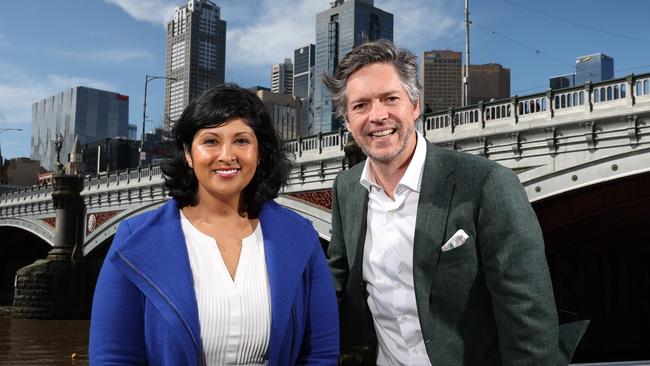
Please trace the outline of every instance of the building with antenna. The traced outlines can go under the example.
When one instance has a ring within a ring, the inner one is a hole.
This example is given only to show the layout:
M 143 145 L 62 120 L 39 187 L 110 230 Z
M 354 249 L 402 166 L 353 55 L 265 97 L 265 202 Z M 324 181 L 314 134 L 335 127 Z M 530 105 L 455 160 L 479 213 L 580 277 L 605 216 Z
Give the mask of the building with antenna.
M 173 18 L 167 25 L 166 82 L 164 106 L 164 130 L 170 131 L 173 121 L 177 120 L 190 101 L 199 96 L 206 90 L 214 85 L 222 84 L 225 78 L 226 22 L 220 19 L 220 8 L 208 0 L 188 0 L 186 5 L 175 8 Z

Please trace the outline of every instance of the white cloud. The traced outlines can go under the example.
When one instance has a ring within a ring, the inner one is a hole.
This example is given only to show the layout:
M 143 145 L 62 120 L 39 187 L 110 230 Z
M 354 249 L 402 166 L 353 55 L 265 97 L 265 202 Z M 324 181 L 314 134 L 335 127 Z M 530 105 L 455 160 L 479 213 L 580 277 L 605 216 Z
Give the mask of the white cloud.
M 140 21 L 144 21 L 165 26 L 168 21 L 172 19 L 174 8 L 181 4 L 181 1 L 151 0 L 105 0 L 107 3 L 115 5 L 123 9 L 128 14 L 135 19 Z
M 107 90 L 117 90 L 116 85 L 105 81 L 88 78 L 71 76 L 60 74 L 48 74 L 42 79 L 28 74 L 21 68 L 14 65 L 4 64 L 0 64 L 0 68 L 4 71 L 0 75 L 0 122 L 9 123 L 22 123 L 27 124 L 31 123 L 31 109 L 33 103 L 54 94 L 76 86 L 84 86 Z
M 400 47 L 405 47 L 417 54 L 424 50 L 449 48 L 453 40 L 462 36 L 463 12 L 462 1 L 453 2 L 448 0 L 413 0 L 409 1 L 393 0 L 375 1 L 376 6 L 394 14 L 394 41 Z
M 57 56 L 72 59 L 92 61 L 96 62 L 119 63 L 129 62 L 135 60 L 147 59 L 148 60 L 153 59 L 154 55 L 148 52 L 141 50 L 125 50 L 116 49 L 112 50 L 81 51 L 56 50 L 53 55 Z
M 259 9 L 255 12 L 259 15 L 255 20 L 246 25 L 232 29 L 228 29 L 227 36 L 227 47 L 228 63 L 240 66 L 259 66 L 282 62 L 285 57 L 293 57 L 294 49 L 315 41 L 315 18 L 317 13 L 328 8 L 329 1 L 325 0 L 296 2 L 291 0 L 264 0 L 259 5 Z
M 241 0 L 239 1 L 214 1 L 222 10 L 221 18 L 227 21 L 227 48 L 226 52 L 227 80 L 250 79 L 251 75 L 258 78 L 268 74 L 270 79 L 270 66 L 275 63 L 280 63 L 287 57 L 293 57 L 294 49 L 310 43 L 315 43 L 315 26 L 316 14 L 328 9 L 332 0 Z M 462 27 L 463 11 L 462 2 L 447 0 L 375 0 L 375 6 L 394 14 L 394 40 L 398 46 L 411 49 L 416 55 L 427 49 L 451 48 L 452 41 L 462 38 Z M 182 5 L 184 1 L 176 0 L 104 0 L 108 3 L 117 5 L 135 19 L 164 25 L 172 16 L 174 7 Z
M 315 43 L 315 22 L 316 14 L 329 8 L 330 0 L 306 1 L 297 2 L 292 0 L 264 0 L 259 2 L 255 11 L 247 14 L 255 19 L 245 25 L 234 28 L 228 23 L 227 44 L 227 65 L 235 65 L 237 69 L 265 66 L 269 69 L 271 64 L 282 62 L 285 57 L 292 57 L 294 49 L 309 43 Z M 394 14 L 394 40 L 398 46 L 408 48 L 417 54 L 425 49 L 450 47 L 450 39 L 461 37 L 463 8 L 447 0 L 375 0 L 375 6 L 381 9 Z M 222 16 L 228 21 L 225 9 Z

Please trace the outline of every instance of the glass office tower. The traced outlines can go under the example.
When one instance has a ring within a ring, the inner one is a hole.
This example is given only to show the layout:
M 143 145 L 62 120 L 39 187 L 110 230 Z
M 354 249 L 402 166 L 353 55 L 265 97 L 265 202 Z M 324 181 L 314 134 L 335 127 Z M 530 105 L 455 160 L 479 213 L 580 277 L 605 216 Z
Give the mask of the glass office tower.
M 316 21 L 315 74 L 314 87 L 314 117 L 310 133 L 315 134 L 321 132 L 325 133 L 337 130 L 343 126 L 343 121 L 335 117 L 330 94 L 322 81 L 321 76 L 323 72 L 332 73 L 339 61 L 354 47 L 365 41 L 381 39 L 393 40 L 393 15 L 375 7 L 373 0 L 336 0 L 331 3 L 331 8 L 317 14 Z
M 60 161 L 64 164 L 67 160 L 67 154 L 71 151 L 76 135 L 81 145 L 103 139 L 119 137 L 127 138 L 129 131 L 128 119 L 129 109 L 129 100 L 128 96 L 108 91 L 100 90 L 81 86 L 77 86 L 34 103 L 32 107 L 32 143 L 30 158 L 41 161 L 41 166 L 48 170 L 55 170 L 56 153 L 53 140 L 60 132 L 64 138 Z

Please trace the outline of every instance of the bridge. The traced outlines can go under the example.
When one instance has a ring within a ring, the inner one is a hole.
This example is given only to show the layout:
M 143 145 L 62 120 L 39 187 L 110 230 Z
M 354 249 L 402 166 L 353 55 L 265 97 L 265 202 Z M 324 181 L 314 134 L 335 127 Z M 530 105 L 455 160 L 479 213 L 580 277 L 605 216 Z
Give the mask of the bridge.
M 518 175 L 532 203 L 586 187 L 650 172 L 650 73 L 592 84 L 485 103 L 426 115 L 418 127 L 428 140 L 440 146 L 486 157 L 514 170 Z M 111 172 L 85 179 L 82 194 L 86 210 L 83 240 L 83 252 L 86 256 L 112 236 L 121 220 L 158 206 L 166 199 L 161 168 L 153 166 L 140 169 Z M 286 143 L 286 149 L 295 156 L 288 183 L 278 200 L 281 204 L 298 212 L 313 221 L 322 239 L 328 241 L 330 235 L 329 210 L 331 203 L 331 186 L 337 174 L 349 166 L 343 150 L 348 140 L 347 130 L 293 140 Z M 0 227 L 16 227 L 27 231 L 53 246 L 55 210 L 51 200 L 52 186 L 35 186 L 0 195 Z
M 573 308 L 591 309 L 579 296 L 620 297 L 615 291 L 620 282 L 612 283 L 605 289 L 591 284 L 586 278 L 577 279 L 584 270 L 604 282 L 612 280 L 603 276 L 617 276 L 633 282 L 635 276 L 646 276 L 641 285 L 650 287 L 645 262 L 625 269 L 627 261 L 647 260 L 650 234 L 640 232 L 650 221 L 650 72 L 607 81 L 484 103 L 427 114 L 417 128 L 430 141 L 442 147 L 487 157 L 515 171 L 537 213 L 543 229 L 558 303 Z M 122 220 L 159 206 L 167 199 L 160 166 L 112 172 L 84 179 L 81 195 L 85 208 L 80 250 L 82 255 L 92 257 L 95 252 L 104 253 Z M 324 243 L 330 239 L 331 188 L 336 175 L 350 166 L 343 149 L 348 141 L 347 130 L 286 141 L 286 150 L 294 155 L 289 181 L 277 201 L 311 220 Z M 25 256 L 41 254 L 54 244 L 56 211 L 52 202 L 52 186 L 28 188 L 0 195 L 0 236 L 12 239 L 0 246 L 0 254 L 20 256 L 20 244 L 30 248 Z M 632 321 L 616 326 L 604 321 L 600 334 L 620 326 L 634 327 Z M 595 353 L 603 340 L 587 338 L 587 347 Z M 617 253 L 612 257 L 613 243 L 624 243 L 627 254 Z M 636 298 L 621 299 L 626 306 L 613 311 L 629 310 Z M 642 310 L 646 327 L 650 324 L 650 311 Z M 635 345 L 632 335 L 639 335 L 632 331 L 624 341 Z M 9 273 L 1 273 L 5 279 L 10 278 Z M 574 286 L 583 286 L 577 293 Z M 646 296 L 644 304 L 650 303 Z

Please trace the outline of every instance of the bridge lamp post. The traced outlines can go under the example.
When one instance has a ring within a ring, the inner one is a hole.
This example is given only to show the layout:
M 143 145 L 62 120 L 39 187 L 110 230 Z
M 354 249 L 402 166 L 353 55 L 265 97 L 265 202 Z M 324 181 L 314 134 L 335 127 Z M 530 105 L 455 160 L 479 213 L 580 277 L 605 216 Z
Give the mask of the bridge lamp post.
M 179 79 L 171 77 L 159 76 L 145 75 L 144 97 L 143 108 L 142 128 L 141 141 L 139 151 L 139 155 L 138 166 L 141 167 L 143 162 L 146 160 L 146 152 L 144 151 L 145 131 L 145 123 L 147 119 L 146 111 L 147 103 L 147 98 L 148 82 L 158 79 L 165 79 L 173 81 L 177 81 Z

